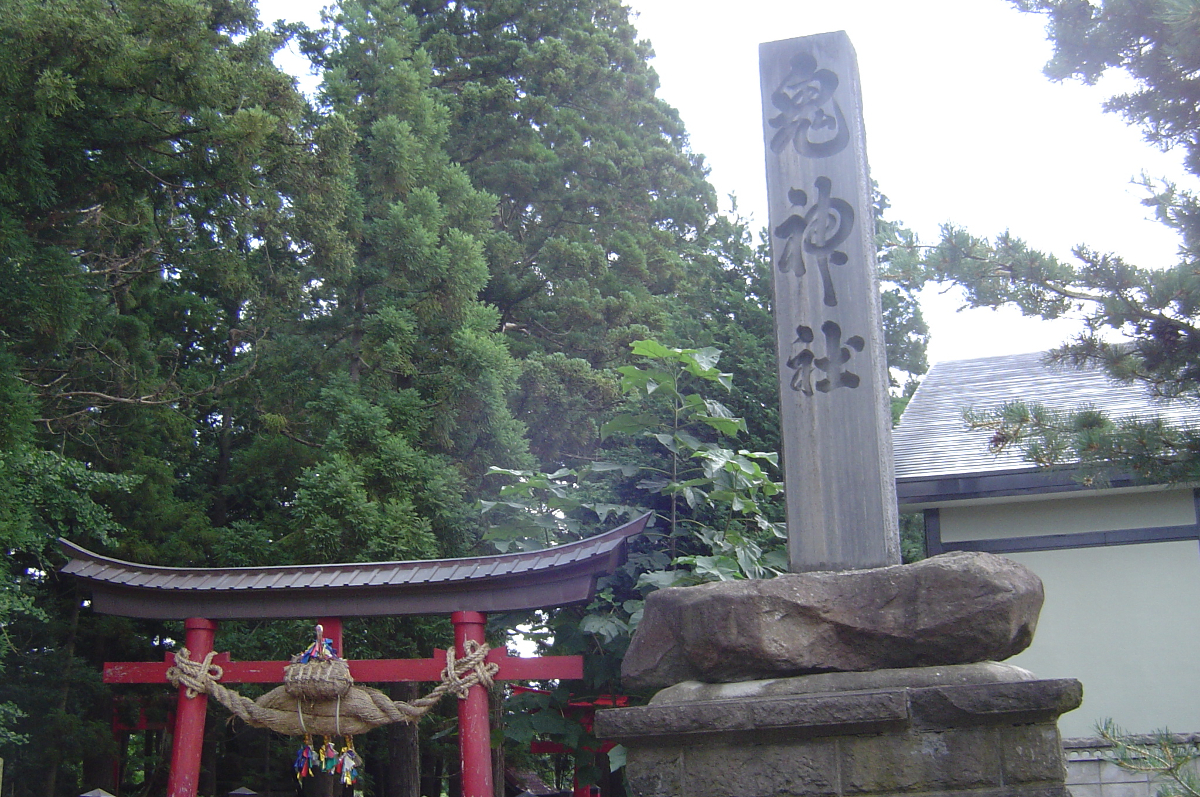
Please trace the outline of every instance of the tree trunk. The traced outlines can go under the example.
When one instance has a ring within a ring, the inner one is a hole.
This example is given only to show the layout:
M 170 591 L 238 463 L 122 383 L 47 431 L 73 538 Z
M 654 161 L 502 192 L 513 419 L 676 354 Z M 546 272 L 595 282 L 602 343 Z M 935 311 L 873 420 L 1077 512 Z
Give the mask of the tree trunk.
M 217 795 L 217 769 L 219 762 L 219 741 L 216 734 L 224 729 L 213 722 L 206 722 L 202 749 L 201 766 L 199 781 L 198 794 L 203 795 Z
M 422 756 L 423 761 L 420 773 L 421 788 L 420 793 L 421 797 L 441 797 L 441 779 L 443 771 L 442 757 L 428 753 Z
M 389 797 L 421 797 L 422 791 L 421 762 L 418 727 L 413 723 L 394 723 L 388 727 L 388 764 L 386 770 L 386 781 L 384 793 Z M 393 700 L 411 701 L 420 696 L 419 684 L 409 682 L 402 682 L 392 685 L 391 692 Z
M 66 714 L 70 691 L 71 673 L 79 621 L 80 601 L 77 591 L 72 587 L 71 592 L 72 607 L 67 637 L 63 646 L 63 665 L 62 681 L 56 707 L 56 719 Z M 52 748 L 47 755 L 48 770 L 44 784 L 44 797 L 55 797 L 57 782 L 62 756 L 59 748 Z
M 82 789 L 87 790 L 100 788 L 115 794 L 118 792 L 115 776 L 115 764 L 114 757 L 107 748 L 103 748 L 95 755 L 85 754 L 82 761 Z M 128 740 L 128 734 L 124 735 Z
M 360 380 L 363 368 L 363 362 L 361 357 L 362 349 L 362 341 L 364 336 L 363 321 L 366 311 L 366 288 L 360 285 L 356 291 L 354 306 L 355 315 L 354 320 L 354 326 L 350 334 L 351 349 L 350 353 L 349 374 L 351 380 L 356 383 Z
M 491 749 L 493 776 L 493 797 L 505 797 L 506 769 L 503 729 L 503 688 L 494 684 L 490 690 L 489 701 L 490 710 L 489 715 L 489 724 L 493 739 L 498 739 L 497 743 Z M 502 732 L 496 734 L 497 729 Z
M 232 454 L 232 406 L 226 405 L 221 409 L 222 419 L 217 441 L 217 459 L 213 482 L 211 519 L 214 526 L 221 528 L 228 523 L 228 499 L 227 492 Z
M 316 770 L 312 776 L 304 779 L 302 789 L 305 797 L 341 797 L 347 789 L 342 782 L 341 776 Z

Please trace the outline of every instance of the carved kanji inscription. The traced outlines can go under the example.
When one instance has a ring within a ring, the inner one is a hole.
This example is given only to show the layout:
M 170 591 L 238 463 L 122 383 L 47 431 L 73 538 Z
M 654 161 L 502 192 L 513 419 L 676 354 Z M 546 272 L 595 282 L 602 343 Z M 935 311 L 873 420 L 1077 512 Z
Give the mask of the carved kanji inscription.
M 813 331 L 810 327 L 802 325 L 796 327 L 796 337 L 792 349 L 801 349 L 787 360 L 786 365 L 795 371 L 790 382 L 791 389 L 812 397 L 814 392 L 829 393 L 839 388 L 858 388 L 861 382 L 860 375 L 849 370 L 847 366 L 856 353 L 861 353 L 865 347 L 865 339 L 857 335 L 846 338 L 843 345 L 841 327 L 835 321 L 825 321 L 821 327 L 825 354 L 819 358 L 811 346 L 815 339 Z M 814 371 L 824 374 L 823 378 L 813 381 Z
M 761 83 L 777 347 L 790 567 L 793 571 L 840 570 L 899 563 L 895 484 L 890 436 L 891 416 L 873 233 L 873 218 L 857 64 L 852 46 L 843 31 L 762 44 Z
M 807 274 L 806 258 L 816 261 L 821 279 L 823 302 L 827 307 L 834 307 L 838 304 L 836 288 L 829 268 L 830 264 L 841 266 L 848 262 L 848 254 L 836 248 L 849 238 L 855 219 L 854 209 L 843 199 L 832 197 L 832 184 L 830 178 L 822 176 L 815 179 L 816 200 L 809 206 L 809 196 L 804 190 L 792 188 L 787 194 L 792 207 L 803 209 L 803 215 L 796 211 L 773 230 L 774 236 L 786 240 L 776 266 L 783 272 L 793 271 L 798 277 Z
M 807 157 L 824 158 L 840 153 L 849 144 L 849 131 L 843 111 L 833 96 L 839 84 L 839 78 L 832 70 L 819 68 L 815 58 L 807 52 L 801 52 L 791 59 L 791 69 L 770 99 L 778 113 L 768 121 L 777 131 L 771 139 L 771 149 L 778 154 L 790 144 L 798 153 Z

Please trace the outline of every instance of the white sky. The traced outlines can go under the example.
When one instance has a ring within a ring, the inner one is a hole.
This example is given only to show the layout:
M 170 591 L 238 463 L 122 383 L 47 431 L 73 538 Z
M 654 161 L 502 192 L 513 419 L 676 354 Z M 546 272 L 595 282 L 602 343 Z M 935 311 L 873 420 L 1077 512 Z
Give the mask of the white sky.
M 869 159 L 873 176 L 892 203 L 891 218 L 905 222 L 927 242 L 935 241 L 939 224 L 952 221 L 976 234 L 991 236 L 1008 229 L 1038 248 L 1066 258 L 1076 243 L 1119 254 L 1130 262 L 1149 267 L 1173 264 L 1178 240 L 1139 203 L 1143 193 L 1129 182 L 1142 173 L 1181 180 L 1180 154 L 1157 152 L 1116 115 L 1101 113 L 1100 102 L 1114 90 L 1052 83 L 1040 73 L 1051 52 L 1040 17 L 1019 13 L 1003 0 L 710 0 L 629 0 L 640 35 L 653 43 L 663 99 L 678 108 L 689 131 L 693 150 L 705 155 L 719 194 L 736 193 L 741 213 L 752 217 L 754 230 L 766 225 L 765 186 L 757 58 L 757 43 L 845 29 L 857 49 L 863 86 Z M 928 292 L 922 299 L 932 334 L 930 362 L 1046 349 L 1064 341 L 1077 326 L 1069 322 L 1046 323 L 1003 311 L 955 312 L 961 303 L 954 295 Z M 315 23 L 320 0 L 260 0 L 260 14 L 266 23 L 281 15 Z
M 979 235 L 992 236 L 1007 229 L 1042 250 L 1067 258 L 1076 243 L 1123 255 L 1129 262 L 1149 267 L 1173 264 L 1178 243 L 1173 233 L 1150 218 L 1152 211 L 1139 203 L 1144 194 L 1129 181 L 1142 173 L 1179 179 L 1181 155 L 1159 153 L 1116 115 L 1101 112 L 1100 102 L 1114 91 L 1046 80 L 1041 70 L 1051 54 L 1042 17 L 1019 13 L 1003 0 L 740 0 L 736 3 L 688 3 L 686 13 L 675 0 L 633 0 L 638 30 L 654 44 L 662 97 L 679 109 L 691 135 L 693 149 L 708 156 L 712 180 L 722 194 L 736 192 L 740 208 L 754 213 L 755 229 L 765 225 L 765 191 L 757 64 L 757 42 L 846 29 L 859 54 L 869 159 L 873 176 L 892 203 L 892 218 L 906 222 L 926 243 L 936 240 L 939 224 L 951 221 Z M 931 329 L 930 361 L 1042 350 L 1064 341 L 1077 326 L 1022 318 L 1016 311 L 955 311 L 962 303 L 956 296 L 929 292 L 922 300 Z

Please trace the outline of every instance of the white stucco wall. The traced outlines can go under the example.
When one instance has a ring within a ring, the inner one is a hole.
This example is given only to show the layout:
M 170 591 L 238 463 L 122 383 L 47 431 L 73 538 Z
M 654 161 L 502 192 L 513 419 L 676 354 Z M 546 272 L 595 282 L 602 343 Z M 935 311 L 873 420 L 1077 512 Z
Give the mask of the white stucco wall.
M 1046 497 L 1029 500 L 995 499 L 966 506 L 947 506 L 940 509 L 942 538 L 946 542 L 984 539 L 1192 524 L 1196 520 L 1191 488 L 1170 490 L 1149 490 L 1106 493 L 1100 492 L 1071 493 L 1069 497 Z
M 1064 736 L 1093 736 L 1095 723 L 1107 717 L 1133 732 L 1147 732 L 1167 726 L 1174 732 L 1200 732 L 1200 547 L 1195 540 L 1009 554 L 1041 577 L 1047 595 L 1032 647 L 1009 661 L 1044 677 L 1075 677 L 1084 684 L 1084 705 L 1062 717 L 1060 727 Z M 943 542 L 1189 524 L 1196 522 L 1191 489 L 1104 496 L 1089 493 L 1081 497 L 941 509 L 941 526 Z

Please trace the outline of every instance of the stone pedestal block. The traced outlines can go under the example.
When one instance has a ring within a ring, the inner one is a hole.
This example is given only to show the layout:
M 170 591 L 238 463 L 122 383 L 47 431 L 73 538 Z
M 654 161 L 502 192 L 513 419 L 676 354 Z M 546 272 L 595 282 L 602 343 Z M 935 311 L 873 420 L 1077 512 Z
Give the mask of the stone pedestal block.
M 966 795 L 973 797 L 1068 797 L 1057 716 L 1080 705 L 1083 690 L 1075 679 L 1040 680 L 1016 666 L 988 663 L 857 673 L 838 673 L 728 684 L 682 683 L 659 692 L 648 706 L 597 712 L 596 734 L 627 746 L 627 777 L 635 797 L 848 797 L 852 795 Z

